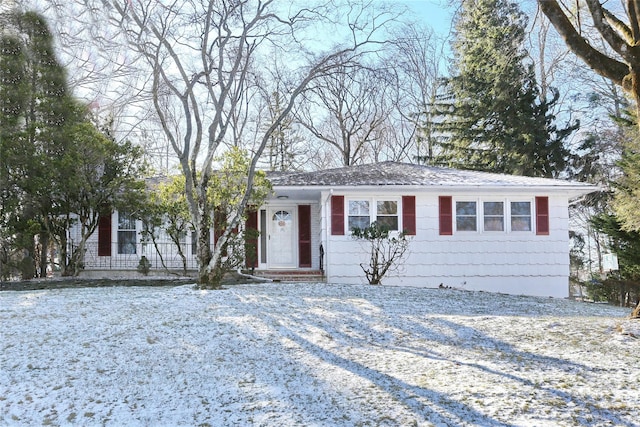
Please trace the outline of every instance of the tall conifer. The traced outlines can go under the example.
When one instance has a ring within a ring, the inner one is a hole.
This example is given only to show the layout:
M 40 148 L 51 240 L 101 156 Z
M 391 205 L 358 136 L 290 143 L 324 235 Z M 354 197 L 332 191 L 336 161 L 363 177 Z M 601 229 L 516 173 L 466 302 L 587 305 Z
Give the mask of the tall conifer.
M 569 153 L 563 144 L 566 138 L 577 126 L 558 129 L 554 124 L 555 118 L 550 110 L 557 100 L 557 91 L 551 100 L 541 99 L 532 65 L 526 63 L 527 51 L 523 48 L 527 19 L 516 4 L 506 0 L 464 0 L 460 13 L 455 21 L 453 75 L 449 80 L 446 100 L 439 105 L 440 114 L 436 124 L 440 132 L 440 148 L 432 162 L 454 167 L 531 176 L 556 176 L 565 168 Z

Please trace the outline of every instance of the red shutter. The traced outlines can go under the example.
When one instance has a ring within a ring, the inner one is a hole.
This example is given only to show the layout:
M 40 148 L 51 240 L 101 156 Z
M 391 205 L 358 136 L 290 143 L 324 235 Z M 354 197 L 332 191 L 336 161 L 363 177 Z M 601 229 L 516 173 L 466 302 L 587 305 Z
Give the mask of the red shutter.
M 416 235 L 416 211 L 415 196 L 402 196 L 402 223 L 403 231 L 408 235 Z
M 345 235 L 344 226 L 344 196 L 331 196 L 331 235 Z
M 98 233 L 98 256 L 112 256 L 111 240 L 112 228 L 111 214 L 110 212 L 106 214 L 102 214 L 99 216 Z
M 249 231 L 253 233 L 253 235 L 249 236 L 245 239 L 245 264 L 247 268 L 254 268 L 258 267 L 258 214 L 256 210 L 252 210 L 247 212 L 247 218 L 245 222 L 245 233 Z
M 311 243 L 311 205 L 298 205 L 298 220 L 299 258 L 299 267 L 304 268 L 309 268 L 312 266 Z
M 439 235 L 453 235 L 453 224 L 452 201 L 452 196 L 439 196 Z
M 549 208 L 548 197 L 535 197 L 536 213 L 536 235 L 549 235 Z

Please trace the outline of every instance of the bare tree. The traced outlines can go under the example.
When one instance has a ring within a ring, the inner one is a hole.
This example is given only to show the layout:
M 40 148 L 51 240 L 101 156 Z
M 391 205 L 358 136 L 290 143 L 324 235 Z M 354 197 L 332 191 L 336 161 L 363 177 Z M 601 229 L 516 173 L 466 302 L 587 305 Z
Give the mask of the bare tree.
M 137 81 L 136 87 L 153 108 L 164 137 L 169 143 L 185 177 L 185 189 L 190 211 L 198 236 L 199 281 L 204 287 L 218 286 L 223 248 L 233 229 L 240 221 L 250 196 L 256 165 L 273 134 L 289 114 L 297 99 L 315 79 L 333 74 L 355 62 L 368 49 L 375 49 L 380 40 L 375 38 L 379 30 L 393 17 L 384 12 L 377 13 L 366 4 L 340 3 L 344 6 L 339 11 L 333 1 L 313 6 L 282 5 L 274 0 L 219 0 L 199 1 L 193 0 L 124 2 L 113 0 L 79 0 L 93 20 L 111 23 L 110 29 L 118 29 L 118 36 L 106 41 L 101 37 L 98 41 L 108 43 L 124 35 L 131 63 L 149 71 L 148 81 Z M 215 160 L 227 146 L 253 146 L 252 159 L 247 176 L 248 184 L 244 197 L 236 207 L 225 231 L 212 250 L 209 244 L 213 206 L 208 195 Z M 260 129 L 259 110 L 264 103 L 263 94 L 271 92 L 266 73 L 261 66 L 274 51 L 280 54 L 295 51 L 290 81 L 279 82 L 282 109 L 268 127 Z M 342 28 L 348 43 L 333 43 L 331 49 L 322 51 L 311 36 L 323 23 Z
M 638 53 L 638 46 L 640 42 L 640 0 L 628 0 L 625 7 L 612 10 L 605 8 L 600 0 L 576 0 L 577 9 L 567 10 L 556 0 L 537 0 L 540 8 L 564 40 L 571 51 L 584 61 L 595 72 L 625 89 L 636 101 L 636 111 L 640 113 L 640 57 Z M 583 13 L 582 5 L 586 5 L 588 13 Z M 584 30 L 592 27 L 596 32 Z M 605 42 L 600 45 L 600 41 Z
M 294 123 L 293 114 L 283 120 L 272 133 L 266 148 L 266 157 L 265 162 L 268 169 L 272 171 L 289 171 L 301 169 L 306 160 L 301 147 L 302 139 Z M 268 127 L 273 121 L 278 119 L 283 107 L 281 97 L 279 92 L 275 92 L 269 97 L 267 109 L 269 121 L 264 125 Z
M 396 74 L 394 108 L 392 115 L 394 135 L 399 139 L 394 145 L 396 150 L 400 151 L 414 161 L 428 160 L 433 158 L 433 148 L 434 132 L 432 128 L 433 118 L 433 109 L 441 82 L 445 60 L 444 47 L 445 40 L 439 39 L 431 29 L 423 25 L 415 23 L 409 23 L 398 28 L 394 34 L 392 47 L 390 51 L 389 63 L 393 65 Z
M 385 90 L 388 85 L 382 70 L 372 67 L 358 66 L 354 67 L 343 67 L 332 74 L 328 74 L 317 80 L 310 91 L 305 94 L 306 108 L 298 110 L 298 120 L 317 140 L 330 146 L 333 151 L 339 153 L 340 165 L 346 166 L 374 160 L 372 146 L 379 139 L 381 130 L 389 111 L 388 105 L 385 101 Z

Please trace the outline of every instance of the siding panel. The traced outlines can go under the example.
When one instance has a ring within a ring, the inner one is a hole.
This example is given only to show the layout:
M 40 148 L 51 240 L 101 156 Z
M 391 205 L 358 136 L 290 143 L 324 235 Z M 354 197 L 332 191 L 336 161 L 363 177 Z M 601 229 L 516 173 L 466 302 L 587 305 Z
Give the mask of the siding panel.
M 548 206 L 550 229 L 548 235 L 536 235 L 535 230 L 528 232 L 501 232 L 455 233 L 440 236 L 442 212 L 442 199 L 447 203 L 450 196 L 416 194 L 416 229 L 421 230 L 411 239 L 408 254 L 399 272 L 395 272 L 383 278 L 383 284 L 425 287 L 438 287 L 440 283 L 460 289 L 560 297 L 566 297 L 568 292 L 569 261 L 568 256 L 568 221 L 567 200 L 561 196 L 548 198 Z M 365 249 L 360 242 L 340 236 L 329 236 L 331 252 L 327 254 L 328 282 L 361 284 L 366 282 L 359 264 L 366 261 Z M 512 195 L 503 193 L 494 195 L 461 194 L 454 197 L 472 197 L 481 200 L 486 197 L 508 200 L 512 198 L 522 199 L 527 196 L 517 193 Z M 535 201 L 535 195 L 531 194 L 529 199 Z

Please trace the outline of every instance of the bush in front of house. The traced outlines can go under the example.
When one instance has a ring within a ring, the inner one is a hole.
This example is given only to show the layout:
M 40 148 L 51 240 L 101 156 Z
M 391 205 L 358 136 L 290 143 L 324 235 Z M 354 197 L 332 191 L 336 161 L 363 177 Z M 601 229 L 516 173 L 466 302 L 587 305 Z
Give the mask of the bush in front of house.
M 396 270 L 400 267 L 403 258 L 408 248 L 409 240 L 404 232 L 393 231 L 378 222 L 374 222 L 366 228 L 360 228 L 356 227 L 352 229 L 352 237 L 358 240 L 362 240 L 368 242 L 370 256 L 368 264 L 364 263 L 360 264 L 369 283 L 373 285 L 380 284 L 382 279 L 388 272 Z

